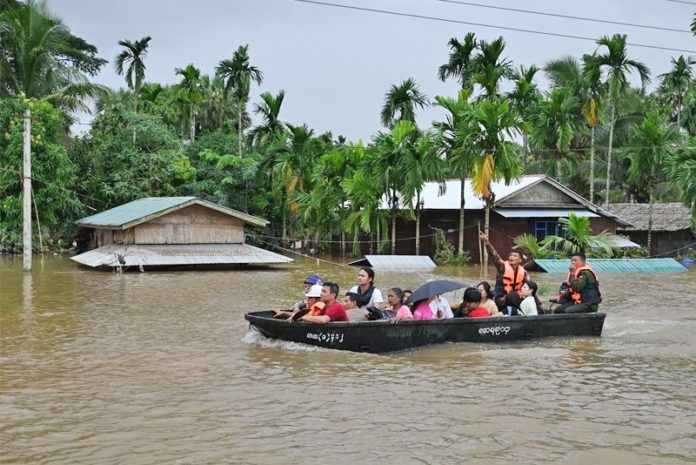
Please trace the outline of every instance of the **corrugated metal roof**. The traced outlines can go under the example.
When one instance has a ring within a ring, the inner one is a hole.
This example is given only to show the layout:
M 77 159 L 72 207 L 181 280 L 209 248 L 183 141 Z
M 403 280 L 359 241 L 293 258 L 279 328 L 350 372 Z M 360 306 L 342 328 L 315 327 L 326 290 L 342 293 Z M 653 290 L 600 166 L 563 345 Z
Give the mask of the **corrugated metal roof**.
M 514 209 L 496 208 L 492 210 L 506 218 L 565 218 L 569 216 L 569 213 L 573 213 L 579 217 L 598 217 L 600 216 L 587 210 L 574 210 L 552 209 Z
M 188 265 L 237 264 L 272 264 L 293 262 L 291 258 L 246 244 L 201 244 L 179 245 L 123 245 L 111 244 L 84 253 L 70 258 L 81 264 L 93 267 L 105 266 L 114 267 L 121 265 L 128 267 L 135 266 L 165 266 Z
M 136 200 L 78 220 L 78 224 L 83 227 L 118 229 L 125 229 L 190 205 L 197 204 L 240 219 L 248 223 L 259 226 L 264 226 L 269 222 L 260 218 L 193 197 L 150 197 Z
M 349 265 L 360 266 L 370 266 L 377 269 L 421 270 L 435 268 L 436 265 L 429 256 L 403 255 L 365 255 L 362 259 L 349 263 Z
M 639 259 L 622 258 L 618 259 L 591 259 L 586 261 L 595 270 L 599 273 L 646 273 L 673 272 L 688 271 L 685 267 L 672 258 L 661 258 Z M 534 262 L 543 270 L 550 273 L 567 273 L 570 263 L 570 259 L 535 259 Z

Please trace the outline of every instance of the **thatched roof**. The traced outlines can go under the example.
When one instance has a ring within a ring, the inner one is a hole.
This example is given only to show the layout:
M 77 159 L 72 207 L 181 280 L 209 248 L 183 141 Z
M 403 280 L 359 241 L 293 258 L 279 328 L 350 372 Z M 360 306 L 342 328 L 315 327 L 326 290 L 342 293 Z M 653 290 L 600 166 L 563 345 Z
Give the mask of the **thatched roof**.
M 691 212 L 687 207 L 680 203 L 655 203 L 653 206 L 653 231 L 677 231 L 691 228 Z M 609 205 L 609 210 L 620 218 L 631 224 L 631 226 L 623 226 L 617 225 L 617 231 L 648 231 L 648 218 L 649 204 L 623 203 Z

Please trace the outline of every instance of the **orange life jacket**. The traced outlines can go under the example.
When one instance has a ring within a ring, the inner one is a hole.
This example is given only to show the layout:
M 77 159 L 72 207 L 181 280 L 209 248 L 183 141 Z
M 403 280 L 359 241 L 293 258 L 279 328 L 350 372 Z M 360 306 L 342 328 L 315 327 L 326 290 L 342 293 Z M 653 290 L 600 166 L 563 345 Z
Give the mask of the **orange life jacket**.
M 517 274 L 512 265 L 506 260 L 504 264 L 505 269 L 502 278 L 502 282 L 505 293 L 509 293 L 513 290 L 519 292 L 527 276 L 526 271 L 522 265 L 517 265 Z
M 320 301 L 318 302 L 317 302 L 311 306 L 309 311 L 307 314 L 311 316 L 320 316 L 324 315 L 325 303 Z
M 582 271 L 590 271 L 593 275 L 595 279 L 595 283 L 591 288 L 586 290 L 591 292 L 578 291 L 573 289 L 571 283 L 571 273 L 568 274 L 567 281 L 571 298 L 575 304 L 586 303 L 596 303 L 601 302 L 601 297 L 599 293 L 599 281 L 596 272 L 587 264 L 575 270 L 574 277 L 577 280 Z M 595 297 L 595 290 L 599 300 L 597 301 Z M 586 294 L 584 300 L 582 293 Z M 584 302 L 587 300 L 593 300 L 588 302 Z

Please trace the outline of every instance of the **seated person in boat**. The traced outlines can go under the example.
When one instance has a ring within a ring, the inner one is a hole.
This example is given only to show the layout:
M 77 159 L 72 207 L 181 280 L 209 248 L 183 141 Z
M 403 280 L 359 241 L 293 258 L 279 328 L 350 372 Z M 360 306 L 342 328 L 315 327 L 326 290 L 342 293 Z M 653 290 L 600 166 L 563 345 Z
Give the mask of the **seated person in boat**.
M 387 301 L 388 305 L 385 309 L 391 315 L 390 322 L 396 323 L 402 320 L 412 320 L 413 316 L 409 307 L 402 303 L 403 297 L 403 291 L 399 288 L 391 288 L 387 294 Z
M 412 294 L 412 290 L 408 289 L 407 290 L 403 290 L 402 297 L 402 303 L 403 305 L 407 305 L 407 303 L 410 298 Z
M 413 311 L 413 320 L 426 320 L 433 319 L 434 317 L 431 310 L 430 303 L 435 299 L 434 295 L 433 297 L 415 302 L 412 307 Z
M 446 299 L 439 295 L 434 298 L 434 299 L 430 304 L 431 310 L 435 319 L 449 319 L 454 317 L 451 305 Z
M 304 294 L 308 293 L 311 287 L 318 284 L 319 285 L 323 284 L 323 281 L 321 277 L 315 274 L 308 276 L 304 281 Z M 301 301 L 297 302 L 293 305 L 292 310 L 293 313 L 306 308 L 306 304 L 305 299 Z
M 325 282 L 322 287 L 320 300 L 326 305 L 321 315 L 305 315 L 299 318 L 298 320 L 317 324 L 324 324 L 335 321 L 349 321 L 344 306 L 336 300 L 339 293 L 339 288 L 338 284 L 331 282 Z
M 516 292 L 510 292 L 505 295 L 503 302 L 503 307 L 501 310 L 503 316 L 515 316 L 522 315 L 520 308 L 521 300 L 520 295 Z
M 288 311 L 274 310 L 274 318 L 287 318 L 291 323 L 299 312 L 308 309 L 308 312 L 304 312 L 303 314 L 316 315 L 322 314 L 325 304 L 320 301 L 322 286 L 321 284 L 315 284 L 309 288 L 305 295 L 305 300 L 302 306 L 302 310 L 293 306 L 293 311 L 289 312 Z
M 554 313 L 580 313 L 597 312 L 602 299 L 599 287 L 598 277 L 590 265 L 586 263 L 586 255 L 582 252 L 577 252 L 571 258 L 571 262 L 567 279 L 569 293 L 572 301 L 561 305 L 554 310 Z
M 501 315 L 501 314 L 497 306 L 493 300 L 490 284 L 486 281 L 481 281 L 476 287 L 481 294 L 481 306 L 482 306 L 489 310 L 490 316 L 497 316 Z
M 522 286 L 520 293 L 522 297 L 522 300 L 520 304 L 520 313 L 527 316 L 537 315 L 541 312 L 537 311 L 541 306 L 536 294 L 538 287 L 536 283 L 528 279 Z
M 348 312 L 353 309 L 358 309 L 356 301 L 357 294 L 356 294 L 352 292 L 347 292 L 342 302 L 346 311 L 347 312 Z
M 503 260 L 495 249 L 491 244 L 487 235 L 481 232 L 480 237 L 494 261 L 497 271 L 496 282 L 494 290 L 494 300 L 500 310 L 502 310 L 504 299 L 507 294 L 513 291 L 519 293 L 524 281 L 528 279 L 528 275 L 522 264 L 523 258 L 522 252 L 516 249 L 511 250 L 507 260 Z
M 481 306 L 481 292 L 475 288 L 467 288 L 464 293 L 463 301 L 460 307 L 460 312 L 462 317 L 476 318 L 489 317 L 490 315 L 489 311 L 485 307 Z
M 359 269 L 357 279 L 357 285 L 353 286 L 349 291 L 356 294 L 356 302 L 361 311 L 354 315 L 350 315 L 351 320 L 367 319 L 368 314 L 367 308 L 372 308 L 381 309 L 384 305 L 384 300 L 381 292 L 374 284 L 375 271 L 370 267 L 363 267 Z

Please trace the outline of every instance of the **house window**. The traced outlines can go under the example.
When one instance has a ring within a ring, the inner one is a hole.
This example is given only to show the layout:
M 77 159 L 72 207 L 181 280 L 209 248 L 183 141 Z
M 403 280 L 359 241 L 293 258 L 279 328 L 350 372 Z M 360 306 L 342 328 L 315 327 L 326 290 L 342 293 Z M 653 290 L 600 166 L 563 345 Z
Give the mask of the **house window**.
M 555 221 L 535 221 L 535 237 L 537 241 L 543 240 L 546 236 L 551 235 L 558 235 L 559 231 L 559 225 L 558 221 L 554 220 Z

